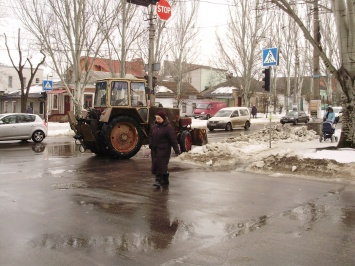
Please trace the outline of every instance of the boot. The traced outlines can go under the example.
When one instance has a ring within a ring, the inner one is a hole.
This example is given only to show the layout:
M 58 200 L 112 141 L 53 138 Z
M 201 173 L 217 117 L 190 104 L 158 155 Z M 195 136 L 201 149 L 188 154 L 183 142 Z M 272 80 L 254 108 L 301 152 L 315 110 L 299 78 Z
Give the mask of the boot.
M 153 186 L 160 187 L 162 180 L 162 176 L 160 175 L 156 175 L 155 182 L 153 185 Z
M 162 184 L 160 185 L 169 185 L 169 172 L 167 172 L 167 173 L 162 175 L 162 178 L 160 183 Z

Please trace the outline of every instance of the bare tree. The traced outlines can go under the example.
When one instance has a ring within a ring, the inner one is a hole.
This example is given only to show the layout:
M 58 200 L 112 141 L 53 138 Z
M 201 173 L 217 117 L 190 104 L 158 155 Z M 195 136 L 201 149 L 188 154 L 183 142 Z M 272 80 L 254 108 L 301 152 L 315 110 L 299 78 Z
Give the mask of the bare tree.
M 89 73 L 92 67 L 94 60 L 88 61 L 90 56 L 96 58 L 102 45 L 112 30 L 112 27 L 115 22 L 114 16 L 116 12 L 117 1 L 111 0 L 104 0 L 100 1 L 92 0 L 49 0 L 45 1 L 41 0 L 19 0 L 15 2 L 14 11 L 28 31 L 34 35 L 43 48 L 43 50 L 49 57 L 54 70 L 59 76 L 67 91 L 73 100 L 76 114 L 80 114 L 82 109 L 83 94 L 86 86 L 89 80 Z M 73 87 L 73 91 L 69 88 Z
M 353 58 L 355 57 L 355 32 L 351 29 L 355 28 L 355 11 L 352 1 L 340 0 L 330 0 L 331 7 L 326 7 L 333 12 L 339 43 L 338 43 L 340 63 L 340 67 L 337 69 L 333 58 L 328 57 L 319 43 L 312 35 L 310 31 L 305 25 L 301 18 L 294 12 L 292 5 L 297 4 L 293 1 L 281 0 L 272 0 L 270 1 L 294 19 L 302 31 L 305 37 L 319 53 L 319 54 L 330 74 L 334 74 L 341 85 L 343 91 L 345 96 L 343 106 L 343 118 L 341 136 L 337 147 L 346 147 L 355 148 L 355 82 L 355 66 Z
M 334 17 L 331 11 L 327 8 L 323 8 L 319 14 L 321 22 L 320 26 L 322 34 L 322 48 L 329 58 L 332 58 L 332 60 L 337 66 L 335 67 L 339 68 L 339 53 L 337 44 L 338 40 L 336 32 L 334 29 L 336 28 Z M 322 63 L 321 68 L 322 73 L 325 73 L 325 77 L 322 79 L 325 83 L 327 95 L 328 103 L 333 102 L 333 90 L 336 89 L 338 83 L 330 73 L 328 69 Z
M 9 58 L 13 67 L 14 67 L 19 77 L 21 88 L 21 112 L 26 112 L 27 103 L 29 91 L 34 78 L 40 66 L 44 64 L 46 56 L 41 49 L 40 53 L 44 56 L 38 64 L 34 66 L 29 55 L 25 60 L 24 58 L 23 51 L 21 47 L 21 36 L 20 29 L 18 29 L 17 51 L 18 53 L 18 63 L 15 63 L 9 47 L 7 37 L 4 33 L 5 40 L 5 44 Z M 27 81 L 27 84 L 25 84 L 26 79 L 25 79 L 23 71 L 27 64 L 30 66 L 30 77 Z
M 193 63 L 196 56 L 196 52 L 194 48 L 197 34 L 196 23 L 197 16 L 199 5 L 198 1 L 193 1 L 189 2 L 176 2 L 174 13 L 176 14 L 173 19 L 173 23 L 174 27 L 168 34 L 172 45 L 170 50 L 170 54 L 174 63 L 175 68 L 174 74 L 175 72 L 174 79 L 177 84 L 177 101 L 178 107 L 181 102 L 182 86 L 184 79 L 189 71 L 190 70 L 189 66 L 192 61 Z
M 267 17 L 261 15 L 263 14 L 259 0 L 233 0 L 229 8 L 229 23 L 226 37 L 217 35 L 217 40 L 219 52 L 222 59 L 222 68 L 227 69 L 241 77 L 241 81 L 239 85 L 239 89 L 243 100 L 243 105 L 249 106 L 249 98 L 252 93 L 251 84 L 253 78 L 259 79 L 261 72 L 261 62 L 262 48 L 260 44 L 263 43 L 265 38 L 270 40 L 267 36 L 267 31 L 269 23 Z
M 142 23 L 137 23 L 137 17 L 141 18 L 143 15 L 142 10 L 138 5 L 134 4 L 128 4 L 125 0 L 118 4 L 117 9 L 116 7 L 117 12 L 120 11 L 117 15 L 115 23 L 113 26 L 114 30 L 107 38 L 107 44 L 106 42 L 107 52 L 108 58 L 113 59 L 111 60 L 119 59 L 121 65 L 120 69 L 120 73 L 121 77 L 125 76 L 127 72 L 127 68 L 126 61 L 133 58 L 139 54 L 137 50 L 137 43 L 139 39 L 145 32 Z M 112 69 L 112 73 L 117 73 L 118 69 Z

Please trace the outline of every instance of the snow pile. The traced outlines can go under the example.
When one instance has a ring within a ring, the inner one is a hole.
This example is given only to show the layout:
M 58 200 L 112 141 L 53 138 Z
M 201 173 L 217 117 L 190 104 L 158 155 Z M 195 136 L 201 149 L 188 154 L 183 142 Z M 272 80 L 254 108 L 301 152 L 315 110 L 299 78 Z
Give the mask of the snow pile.
M 351 180 L 355 180 L 355 163 L 340 163 L 335 160 L 331 159 L 320 159 L 316 158 L 312 159 L 302 157 L 291 152 L 276 152 L 276 153 L 268 155 L 261 160 L 252 163 L 246 167 L 246 170 L 260 172 L 260 171 L 265 172 L 266 171 L 272 173 L 278 172 L 285 173 L 289 173 L 296 174 L 304 176 L 310 176 L 317 177 L 323 179 L 335 179 L 339 181 Z
M 247 135 L 241 132 L 238 136 L 231 138 L 227 138 L 225 141 L 208 144 L 198 147 L 193 148 L 190 152 L 182 154 L 180 157 L 181 160 L 194 163 L 217 167 L 231 165 L 250 163 L 262 154 L 262 151 L 269 151 L 269 143 L 270 138 L 269 131 L 269 127 L 265 125 L 265 128 L 257 132 Z M 273 142 L 277 141 L 292 142 L 298 141 L 299 142 L 304 142 L 318 138 L 313 130 L 309 130 L 305 127 L 292 127 L 289 125 L 284 125 L 278 124 L 271 127 L 271 138 Z
M 316 132 L 312 130 L 307 130 L 307 126 L 299 127 L 293 127 L 289 125 L 284 125 L 278 124 L 271 127 L 272 135 L 272 150 L 269 144 L 270 139 L 268 126 L 261 130 L 255 133 L 247 135 L 242 133 L 235 137 L 226 139 L 225 141 L 212 143 L 199 147 L 195 147 L 189 152 L 181 154 L 178 160 L 189 163 L 207 166 L 214 169 L 225 170 L 237 169 L 241 167 L 247 171 L 276 173 L 278 172 L 296 175 L 311 176 L 328 179 L 335 178 L 343 181 L 348 179 L 355 180 L 355 163 L 351 161 L 345 163 L 330 159 L 318 158 L 317 149 L 321 151 L 325 148 L 337 149 L 334 145 L 330 147 L 319 142 Z M 316 148 L 315 152 L 313 146 L 323 148 Z M 355 150 L 349 151 L 355 154 Z
M 48 123 L 48 135 L 49 137 L 56 136 L 74 136 L 75 134 L 73 130 L 70 127 L 69 123 L 68 123 L 49 122 Z
M 281 124 L 276 124 L 271 127 L 271 141 L 279 141 L 281 140 L 287 142 L 301 141 L 302 142 L 312 140 L 318 138 L 315 131 L 311 130 L 307 130 L 307 126 L 299 127 L 292 127 L 288 124 L 283 125 Z M 269 126 L 265 125 L 264 129 L 252 134 L 247 135 L 242 132 L 235 140 L 247 141 L 254 140 L 265 142 L 270 140 Z

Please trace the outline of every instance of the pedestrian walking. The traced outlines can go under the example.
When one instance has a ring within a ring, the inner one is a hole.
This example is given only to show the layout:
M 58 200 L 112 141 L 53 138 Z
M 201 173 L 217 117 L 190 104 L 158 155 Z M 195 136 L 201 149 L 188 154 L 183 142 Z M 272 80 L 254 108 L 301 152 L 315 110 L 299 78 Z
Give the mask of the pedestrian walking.
M 253 118 L 256 118 L 257 113 L 257 109 L 255 105 L 252 107 L 252 111 L 251 111 Z
M 168 119 L 166 115 L 163 111 L 156 112 L 155 119 L 156 119 L 150 133 L 149 138 L 149 147 L 151 150 L 151 158 L 152 162 L 151 169 L 153 175 L 155 175 L 155 181 L 154 186 L 160 187 L 162 185 L 169 185 L 169 177 L 168 166 L 170 158 L 171 152 L 172 147 L 178 156 L 181 153 L 178 144 L 177 138 L 173 128 Z
M 28 113 L 32 114 L 33 112 L 33 110 L 31 106 L 29 104 L 26 111 L 26 113 Z

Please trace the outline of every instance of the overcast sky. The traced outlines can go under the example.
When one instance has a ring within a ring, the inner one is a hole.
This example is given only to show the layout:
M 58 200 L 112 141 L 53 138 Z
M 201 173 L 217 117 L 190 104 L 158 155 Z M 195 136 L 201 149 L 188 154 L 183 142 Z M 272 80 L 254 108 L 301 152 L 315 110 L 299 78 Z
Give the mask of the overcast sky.
M 201 63 L 208 65 L 209 59 L 214 55 L 213 51 L 216 51 L 216 39 L 215 35 L 217 30 L 220 34 L 226 31 L 227 23 L 228 6 L 227 2 L 229 1 L 221 0 L 209 0 L 204 1 L 200 1 L 200 6 L 198 18 L 198 22 L 201 40 L 201 50 L 200 57 Z
M 199 40 L 200 49 L 199 64 L 209 65 L 210 58 L 215 55 L 216 47 L 216 30 L 221 34 L 226 30 L 228 7 L 228 0 L 200 0 L 200 6 L 198 18 L 198 24 L 200 35 L 199 34 L 200 42 Z M 4 32 L 7 35 L 9 43 L 14 44 L 14 41 L 17 41 L 17 30 L 21 27 L 19 21 L 10 16 L 5 18 L 0 18 L 0 50 L 2 56 L 0 62 L 10 66 L 10 61 L 7 55 L 4 43 Z M 21 31 L 21 36 L 24 37 L 26 32 Z

